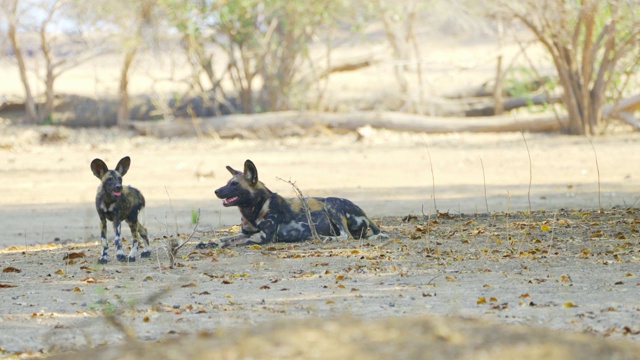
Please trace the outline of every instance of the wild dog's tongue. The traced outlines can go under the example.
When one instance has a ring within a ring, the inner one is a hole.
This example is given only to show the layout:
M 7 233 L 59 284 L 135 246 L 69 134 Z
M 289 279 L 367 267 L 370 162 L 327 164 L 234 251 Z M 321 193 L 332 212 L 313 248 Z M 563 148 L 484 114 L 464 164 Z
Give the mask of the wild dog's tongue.
M 235 196 L 233 197 L 227 198 L 223 200 L 223 205 L 226 205 L 237 199 L 237 196 Z
M 112 194 L 113 196 L 118 197 L 121 195 L 121 192 L 117 191 L 113 191 Z

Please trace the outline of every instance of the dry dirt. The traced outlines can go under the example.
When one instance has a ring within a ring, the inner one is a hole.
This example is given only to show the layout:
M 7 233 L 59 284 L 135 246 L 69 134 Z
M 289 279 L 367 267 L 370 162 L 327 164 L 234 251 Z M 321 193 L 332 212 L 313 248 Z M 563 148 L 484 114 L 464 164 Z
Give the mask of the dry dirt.
M 1 211 L 0 293 L 4 302 L 0 315 L 0 348 L 6 356 L 29 356 L 124 343 L 135 353 L 158 340 L 196 333 L 210 334 L 199 338 L 183 338 L 166 346 L 182 349 L 199 346 L 222 350 L 220 358 L 259 356 L 275 358 L 318 355 L 320 339 L 334 339 L 336 333 L 354 333 L 354 328 L 389 329 L 380 338 L 366 331 L 352 340 L 363 347 L 334 346 L 342 357 L 381 358 L 390 350 L 408 359 L 433 344 L 433 357 L 524 356 L 535 358 L 571 354 L 603 358 L 616 352 L 622 358 L 635 358 L 640 343 L 640 255 L 638 249 L 640 213 L 635 207 L 640 175 L 640 134 L 616 134 L 593 139 L 593 148 L 586 138 L 541 134 L 475 134 L 423 135 L 363 129 L 358 135 L 321 132 L 304 137 L 266 140 L 157 139 L 110 131 L 4 127 L 0 134 Z M 238 210 L 223 208 L 212 192 L 228 180 L 225 164 L 240 168 L 247 157 L 256 163 L 262 182 L 283 196 L 294 196 L 289 184 L 277 179 L 293 180 L 307 196 L 344 196 L 356 201 L 392 238 L 383 244 L 358 241 L 265 246 L 258 248 L 195 250 L 191 243 L 181 250 L 175 269 L 170 269 L 165 248 L 171 239 L 188 237 L 193 231 L 192 212 L 200 210 L 201 217 L 191 242 L 207 241 L 237 228 Z M 148 201 L 144 219 L 152 238 L 152 260 L 98 265 L 98 224 L 93 202 L 98 181 L 89 171 L 89 161 L 98 156 L 112 166 L 124 155 L 132 156 L 132 166 L 124 181 L 141 189 Z M 245 338 L 262 345 L 263 354 L 246 347 Z M 482 318 L 490 323 L 463 320 L 459 317 Z M 283 339 L 302 337 L 295 347 Z M 408 333 L 421 328 L 426 338 Z M 535 352 L 544 343 L 548 352 Z M 522 328 L 494 324 L 516 323 Z

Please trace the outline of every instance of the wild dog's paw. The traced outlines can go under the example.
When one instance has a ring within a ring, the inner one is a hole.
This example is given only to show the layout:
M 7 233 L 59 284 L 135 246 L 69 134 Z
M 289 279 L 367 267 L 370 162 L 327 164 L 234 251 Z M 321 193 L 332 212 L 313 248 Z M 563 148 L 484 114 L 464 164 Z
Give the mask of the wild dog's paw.
M 128 259 L 129 262 L 134 262 L 136 261 L 136 257 L 134 256 L 129 256 Z
M 108 260 L 106 256 L 102 256 L 98 259 L 98 263 L 101 264 L 105 264 L 109 261 Z
M 123 254 L 117 254 L 116 258 L 117 258 L 118 261 L 122 262 L 127 261 L 127 256 L 126 256 Z
M 201 249 L 214 248 L 219 247 L 219 244 L 212 242 L 204 243 L 206 242 L 201 242 L 196 245 L 196 249 Z
M 378 233 L 380 234 L 373 235 L 369 237 L 368 236 L 368 240 L 376 241 L 377 240 L 384 240 L 389 239 L 389 237 L 388 235 L 383 233 Z
M 320 236 L 320 239 L 323 243 L 331 241 L 338 241 L 343 239 L 337 236 Z
M 151 254 L 151 250 L 145 250 L 141 252 L 140 257 L 143 258 L 150 258 Z

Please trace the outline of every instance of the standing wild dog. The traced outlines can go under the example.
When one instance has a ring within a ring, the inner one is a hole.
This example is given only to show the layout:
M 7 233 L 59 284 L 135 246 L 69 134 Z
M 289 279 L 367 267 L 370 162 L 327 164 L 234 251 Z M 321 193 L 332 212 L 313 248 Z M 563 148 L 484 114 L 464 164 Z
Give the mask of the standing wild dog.
M 96 198 L 96 207 L 100 220 L 100 228 L 102 245 L 103 249 L 98 263 L 107 263 L 107 255 L 108 243 L 106 238 L 107 220 L 112 221 L 115 234 L 116 257 L 118 261 L 127 261 L 121 242 L 121 221 L 126 221 L 130 228 L 133 239 L 131 250 L 128 257 L 128 261 L 135 261 L 138 250 L 138 234 L 144 239 L 146 249 L 141 253 L 141 257 L 150 257 L 149 241 L 146 228 L 138 220 L 138 215 L 145 205 L 145 199 L 140 191 L 130 186 L 123 187 L 122 178 L 128 171 L 131 161 L 128 155 L 120 160 L 114 170 L 109 170 L 105 162 L 100 159 L 94 159 L 91 163 L 91 169 L 94 175 L 102 181 L 98 188 Z
M 245 160 L 243 173 L 228 166 L 226 168 L 233 176 L 226 185 L 214 191 L 216 196 L 223 200 L 223 207 L 237 206 L 241 212 L 242 234 L 219 239 L 224 247 L 233 243 L 237 245 L 254 244 L 262 244 L 270 242 L 295 242 L 310 239 L 312 235 L 307 215 L 302 202 L 299 198 L 286 199 L 270 191 L 258 178 L 257 169 L 251 160 Z M 333 197 L 323 198 L 307 198 L 307 203 L 312 221 L 318 234 L 325 238 L 333 238 L 343 240 L 351 237 L 360 239 L 366 237 L 369 228 L 375 234 L 369 239 L 379 239 L 388 237 L 365 215 L 362 209 L 347 199 Z M 208 244 L 200 244 L 201 248 Z

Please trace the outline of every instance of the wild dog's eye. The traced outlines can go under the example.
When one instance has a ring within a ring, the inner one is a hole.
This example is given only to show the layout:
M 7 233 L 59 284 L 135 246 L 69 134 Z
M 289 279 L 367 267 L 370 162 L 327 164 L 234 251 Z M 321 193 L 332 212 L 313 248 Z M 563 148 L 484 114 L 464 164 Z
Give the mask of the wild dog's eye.
M 239 185 L 240 184 L 236 181 L 234 181 L 230 183 L 230 186 L 235 187 Z

